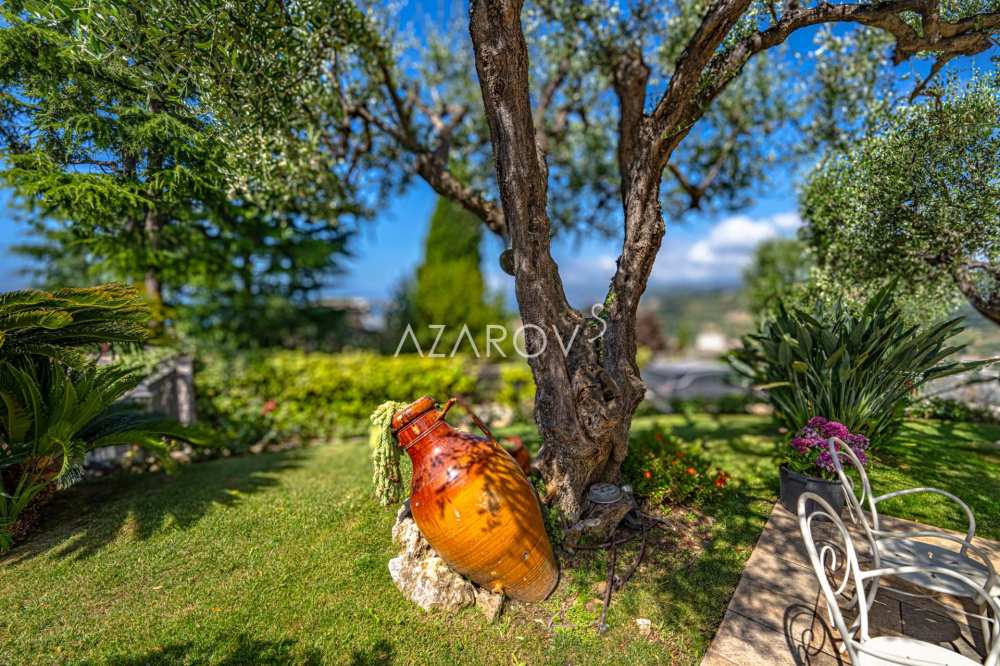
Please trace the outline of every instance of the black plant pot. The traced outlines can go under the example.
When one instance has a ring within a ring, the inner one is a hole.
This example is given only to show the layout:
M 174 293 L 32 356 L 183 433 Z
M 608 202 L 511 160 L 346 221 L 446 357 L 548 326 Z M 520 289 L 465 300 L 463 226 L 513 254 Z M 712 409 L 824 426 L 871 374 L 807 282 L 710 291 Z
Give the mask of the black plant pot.
M 781 464 L 780 469 L 780 503 L 793 514 L 797 514 L 799 497 L 806 492 L 812 492 L 826 500 L 839 516 L 845 506 L 845 498 L 840 480 L 829 480 L 803 475 Z M 806 510 L 807 515 L 821 508 L 815 501 L 807 501 Z

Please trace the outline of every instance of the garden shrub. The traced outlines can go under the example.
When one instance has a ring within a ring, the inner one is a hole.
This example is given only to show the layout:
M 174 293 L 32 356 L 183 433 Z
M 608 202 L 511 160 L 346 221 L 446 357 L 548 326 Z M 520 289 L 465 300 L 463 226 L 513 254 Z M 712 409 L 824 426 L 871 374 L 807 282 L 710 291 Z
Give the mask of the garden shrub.
M 496 393 L 495 400 L 502 405 L 512 408 L 519 419 L 531 418 L 535 395 L 535 385 L 530 367 L 525 361 L 513 360 L 501 364 L 499 370 L 500 383 Z
M 923 419 L 931 419 L 956 422 L 994 423 L 1000 422 L 1000 416 L 988 408 L 969 404 L 953 399 L 933 397 L 924 399 L 908 406 L 905 413 L 908 418 Z
M 295 437 L 304 439 L 329 437 L 338 434 L 358 434 L 367 430 L 369 416 L 378 405 L 388 400 L 409 402 L 426 393 L 442 400 L 452 395 L 475 396 L 476 370 L 474 363 L 464 358 L 431 358 L 414 355 L 386 356 L 360 351 L 335 354 L 282 350 L 237 357 L 209 355 L 200 360 L 195 379 L 200 419 L 210 421 L 235 447 L 252 445 L 262 440 Z
M 890 284 L 873 297 L 856 316 L 838 303 L 831 307 L 818 304 L 812 313 L 779 303 L 775 317 L 763 323 L 759 332 L 743 337 L 743 347 L 731 353 L 729 360 L 732 366 L 766 392 L 777 419 L 792 432 L 798 430 L 814 416 L 821 416 L 841 422 L 852 432 L 861 432 L 869 437 L 874 447 L 897 430 L 901 424 L 905 408 L 918 388 L 928 381 L 982 367 L 991 361 L 951 362 L 950 358 L 965 346 L 946 346 L 963 329 L 961 317 L 920 328 L 905 325 L 902 313 L 891 297 L 894 286 Z
M 698 504 L 716 495 L 729 481 L 729 474 L 712 465 L 701 449 L 700 444 L 683 442 L 658 426 L 651 429 L 634 432 L 630 439 L 629 453 L 623 465 L 624 476 L 633 487 L 634 492 L 657 504 Z
M 110 445 L 137 444 L 161 456 L 165 463 L 170 461 L 168 437 L 196 443 L 203 440 L 197 430 L 185 428 L 175 421 L 119 399 L 139 384 L 144 375 L 125 365 L 97 365 L 97 342 L 115 342 L 125 345 L 138 345 L 149 337 L 149 312 L 136 291 L 113 284 L 84 289 L 65 289 L 53 292 L 26 290 L 0 294 L 0 494 L 0 553 L 11 546 L 14 536 L 26 531 L 21 518 L 30 508 L 36 515 L 40 500 L 78 477 L 79 466 L 88 451 Z

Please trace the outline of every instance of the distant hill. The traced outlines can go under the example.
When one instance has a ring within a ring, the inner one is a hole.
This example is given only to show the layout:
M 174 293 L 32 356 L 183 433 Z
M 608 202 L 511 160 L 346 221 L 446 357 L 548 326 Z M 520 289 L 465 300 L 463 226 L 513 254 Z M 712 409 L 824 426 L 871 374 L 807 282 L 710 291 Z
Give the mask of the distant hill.
M 662 324 L 664 333 L 682 347 L 688 347 L 699 332 L 708 331 L 719 331 L 728 338 L 735 339 L 751 330 L 753 323 L 743 292 L 737 288 L 715 288 L 705 289 L 677 288 L 673 290 L 661 290 L 645 295 L 641 306 L 655 312 Z
M 738 338 L 752 329 L 753 321 L 742 290 L 738 287 L 697 289 L 689 288 L 662 289 L 648 294 L 643 298 L 642 306 L 655 312 L 663 327 L 663 333 L 682 347 L 688 347 L 699 332 L 710 330 L 721 332 L 728 338 Z M 970 344 L 967 353 L 978 356 L 1000 356 L 1000 327 L 985 319 L 970 307 L 964 306 L 955 313 L 965 317 L 967 330 L 960 335 L 959 342 Z

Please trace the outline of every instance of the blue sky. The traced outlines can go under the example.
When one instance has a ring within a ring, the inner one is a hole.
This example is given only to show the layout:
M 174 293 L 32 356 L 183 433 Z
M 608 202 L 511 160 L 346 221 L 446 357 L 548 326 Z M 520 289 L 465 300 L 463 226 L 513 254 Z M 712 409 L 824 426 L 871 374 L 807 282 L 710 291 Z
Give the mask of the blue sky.
M 738 213 L 690 219 L 681 224 L 669 225 L 649 289 L 671 286 L 703 286 L 736 283 L 756 244 L 765 238 L 793 235 L 799 223 L 794 190 L 789 180 L 783 179 L 750 209 Z M 422 245 L 435 200 L 435 194 L 421 182 L 393 202 L 375 221 L 362 230 L 354 245 L 355 257 L 348 261 L 348 272 L 337 279 L 329 292 L 340 295 L 362 296 L 376 301 L 386 298 L 391 288 L 412 273 L 421 258 Z M 602 298 L 614 269 L 614 260 L 620 248 L 621 239 L 589 238 L 580 242 L 567 239 L 556 241 L 552 252 L 559 264 L 568 295 L 575 306 L 582 307 Z M 483 268 L 490 286 L 512 296 L 513 280 L 499 269 L 498 258 L 503 246 L 490 235 L 483 245 Z
M 651 290 L 736 283 L 756 244 L 768 238 L 793 235 L 799 224 L 796 208 L 795 173 L 780 173 L 771 178 L 765 193 L 749 209 L 732 214 L 687 218 L 683 224 L 670 224 L 649 285 Z M 387 301 L 394 287 L 411 274 L 421 258 L 423 240 L 436 195 L 419 179 L 408 191 L 392 199 L 374 221 L 365 225 L 352 247 L 354 256 L 346 262 L 346 273 L 332 279 L 326 291 L 330 295 L 364 297 L 376 303 Z M 558 240 L 552 248 L 572 304 L 582 308 L 601 298 L 614 269 L 614 259 L 620 248 L 620 239 L 591 238 L 582 241 Z M 27 279 L 19 274 L 26 264 L 10 252 L 11 245 L 27 240 L 25 227 L 17 222 L 9 194 L 0 190 L 0 292 L 27 285 Z M 502 248 L 492 236 L 483 244 L 484 268 L 489 284 L 512 298 L 513 280 L 499 270 L 497 258 Z M 419 25 L 429 16 L 442 16 L 443 0 L 406 2 L 397 17 L 401 23 Z M 811 33 L 793 35 L 792 50 L 802 52 L 812 48 Z M 980 67 L 990 67 L 988 58 L 976 58 Z

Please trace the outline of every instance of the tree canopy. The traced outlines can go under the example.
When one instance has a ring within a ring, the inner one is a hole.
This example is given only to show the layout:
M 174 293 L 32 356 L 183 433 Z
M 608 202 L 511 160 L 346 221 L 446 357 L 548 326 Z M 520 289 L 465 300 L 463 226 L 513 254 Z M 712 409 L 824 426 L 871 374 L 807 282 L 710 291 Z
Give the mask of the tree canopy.
M 339 218 L 340 211 L 325 196 L 268 198 L 250 196 L 235 183 L 230 145 L 204 105 L 203 78 L 194 70 L 167 70 L 170 63 L 183 56 L 154 23 L 145 21 L 141 10 L 127 11 L 113 3 L 91 3 L 91 24 L 57 12 L 58 6 L 47 6 L 48 13 L 32 13 L 33 3 L 12 3 L 4 9 L 0 45 L 0 176 L 32 213 L 38 240 L 23 251 L 46 261 L 43 278 L 48 285 L 134 278 L 143 281 L 161 319 L 178 317 L 195 333 L 212 329 L 231 342 L 255 344 L 274 340 L 275 322 L 294 325 L 288 317 L 336 270 L 349 233 Z M 101 41 L 88 29 L 105 18 Z
M 929 98 L 907 106 L 886 117 L 876 130 L 849 150 L 830 157 L 812 173 L 802 192 L 802 212 L 808 223 L 804 231 L 819 261 L 818 282 L 828 290 L 862 296 L 895 279 L 901 279 L 900 297 L 914 318 L 922 319 L 945 312 L 964 299 L 985 316 L 1000 325 L 1000 88 L 995 78 L 983 78 L 964 86 L 956 83 L 930 92 Z

